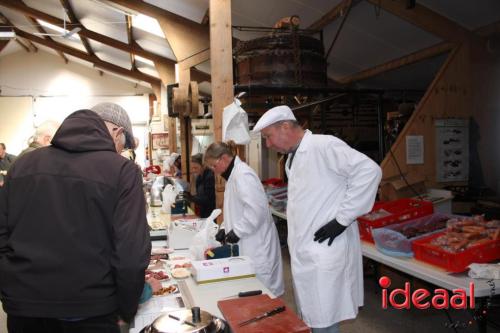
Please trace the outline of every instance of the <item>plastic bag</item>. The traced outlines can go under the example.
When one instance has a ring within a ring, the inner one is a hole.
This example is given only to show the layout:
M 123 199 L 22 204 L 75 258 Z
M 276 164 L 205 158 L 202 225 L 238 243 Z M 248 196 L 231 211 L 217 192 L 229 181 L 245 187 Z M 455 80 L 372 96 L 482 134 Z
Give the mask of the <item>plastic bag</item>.
M 204 260 L 205 251 L 210 248 L 221 246 L 221 243 L 215 240 L 215 236 L 219 230 L 219 226 L 213 221 L 221 214 L 221 209 L 215 209 L 211 214 L 200 227 L 198 233 L 194 237 L 191 245 L 189 251 L 193 260 Z
M 394 256 L 409 257 L 413 257 L 412 242 L 415 240 L 433 233 L 438 232 L 446 228 L 448 219 L 458 220 L 463 219 L 463 217 L 439 213 L 435 213 L 427 216 L 425 216 L 398 224 L 386 226 L 386 227 L 372 229 L 372 235 L 376 246 L 378 250 L 387 255 Z
M 233 102 L 225 107 L 224 106 L 223 117 L 222 135 L 223 141 L 233 140 L 236 144 L 243 145 L 249 144 L 251 140 L 248 125 L 248 116 L 246 112 L 241 108 L 241 101 L 236 97 L 240 97 L 240 95 L 236 96 Z
M 165 213 L 170 214 L 172 204 L 174 203 L 179 192 L 176 188 L 170 184 L 167 184 L 163 190 L 162 195 L 162 206 L 161 211 Z

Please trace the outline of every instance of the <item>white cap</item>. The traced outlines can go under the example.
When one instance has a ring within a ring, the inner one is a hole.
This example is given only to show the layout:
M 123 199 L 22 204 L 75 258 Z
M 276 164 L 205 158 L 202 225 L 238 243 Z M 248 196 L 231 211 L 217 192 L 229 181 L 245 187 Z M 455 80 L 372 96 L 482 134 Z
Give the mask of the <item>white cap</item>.
M 174 163 L 180 155 L 177 153 L 174 152 L 172 153 L 171 154 L 167 160 L 169 162 L 167 162 L 169 167 L 173 166 L 174 164 Z
M 256 133 L 269 126 L 278 122 L 288 120 L 297 121 L 292 111 L 289 107 L 285 105 L 281 105 L 270 109 L 270 110 L 266 111 L 262 117 L 258 121 L 254 127 L 252 132 Z

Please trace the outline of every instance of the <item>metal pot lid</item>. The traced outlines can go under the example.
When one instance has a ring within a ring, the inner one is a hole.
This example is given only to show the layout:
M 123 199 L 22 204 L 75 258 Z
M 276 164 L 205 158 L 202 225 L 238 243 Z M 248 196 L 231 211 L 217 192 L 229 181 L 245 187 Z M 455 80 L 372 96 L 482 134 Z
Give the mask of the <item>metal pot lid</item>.
M 209 326 L 213 324 L 214 317 L 206 311 L 200 311 L 200 321 L 198 322 L 193 321 L 192 310 L 180 310 L 167 313 L 162 315 L 153 321 L 152 326 L 154 332 L 163 333 L 177 333 L 192 332 L 190 333 L 199 332 L 206 332 Z

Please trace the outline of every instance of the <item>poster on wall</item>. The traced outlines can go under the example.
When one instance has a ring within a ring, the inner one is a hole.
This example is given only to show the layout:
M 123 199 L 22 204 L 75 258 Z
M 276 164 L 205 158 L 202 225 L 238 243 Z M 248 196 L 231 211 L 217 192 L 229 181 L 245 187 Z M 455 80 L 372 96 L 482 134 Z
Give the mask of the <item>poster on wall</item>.
M 152 148 L 155 149 L 168 149 L 169 147 L 168 133 L 153 133 L 152 136 Z
M 450 119 L 439 119 L 435 120 L 436 136 L 436 173 L 437 171 L 436 180 L 439 182 L 464 181 L 468 181 L 469 171 L 469 123 L 468 119 L 452 118 Z
M 422 135 L 407 135 L 406 138 L 406 164 L 424 164 L 424 141 Z

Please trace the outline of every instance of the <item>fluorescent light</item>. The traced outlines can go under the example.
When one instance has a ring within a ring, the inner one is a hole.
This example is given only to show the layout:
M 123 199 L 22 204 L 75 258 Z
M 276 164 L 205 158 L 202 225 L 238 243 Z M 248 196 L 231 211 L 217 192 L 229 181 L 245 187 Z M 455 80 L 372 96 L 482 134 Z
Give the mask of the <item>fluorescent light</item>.
M 0 31 L 0 40 L 7 40 L 12 39 L 16 37 L 16 33 L 13 31 Z

